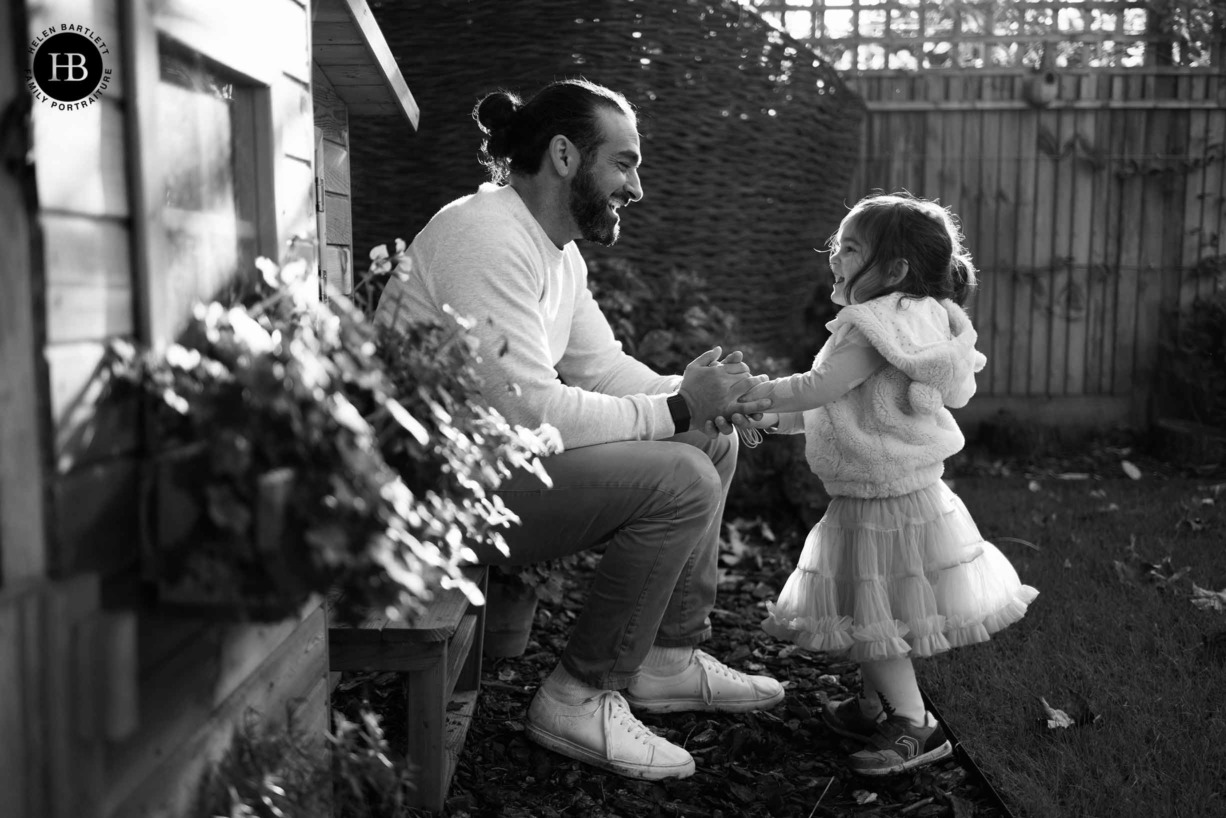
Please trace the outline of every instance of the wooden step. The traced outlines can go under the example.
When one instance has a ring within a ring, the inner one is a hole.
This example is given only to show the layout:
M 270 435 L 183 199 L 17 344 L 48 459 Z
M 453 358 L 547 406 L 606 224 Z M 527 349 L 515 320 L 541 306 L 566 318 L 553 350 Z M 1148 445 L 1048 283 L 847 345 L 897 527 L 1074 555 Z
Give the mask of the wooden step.
M 446 782 L 451 781 L 466 741 L 468 731 L 474 715 L 478 694 L 477 690 L 456 691 L 450 701 L 446 718 L 445 777 Z
M 421 615 L 411 619 L 392 619 L 383 612 L 374 613 L 357 626 L 334 624 L 329 627 L 330 670 L 337 671 L 385 670 L 392 671 L 412 671 L 429 667 L 442 656 L 444 645 L 455 636 L 461 623 L 470 613 L 470 603 L 461 590 L 452 588 L 438 590 Z M 464 569 L 469 579 L 481 586 L 485 570 L 483 566 Z
M 472 720 L 480 687 L 481 655 L 485 608 L 473 606 L 459 589 L 439 590 L 421 614 L 412 619 L 394 620 L 380 612 L 356 626 L 335 625 L 328 628 L 330 671 L 395 671 L 403 673 L 408 725 L 408 756 L 418 767 L 418 786 L 412 797 L 413 806 L 434 812 L 440 812 Z M 485 592 L 487 576 L 484 567 L 466 568 L 467 577 Z

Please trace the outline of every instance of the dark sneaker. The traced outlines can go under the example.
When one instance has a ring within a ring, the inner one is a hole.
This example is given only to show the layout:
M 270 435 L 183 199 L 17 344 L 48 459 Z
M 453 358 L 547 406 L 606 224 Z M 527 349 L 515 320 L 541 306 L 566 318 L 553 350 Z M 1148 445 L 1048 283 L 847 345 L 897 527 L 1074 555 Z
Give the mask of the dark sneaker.
M 827 702 L 823 709 L 822 718 L 825 725 L 832 731 L 843 737 L 867 743 L 876 731 L 878 722 L 882 719 L 881 713 L 871 718 L 863 715 L 858 697 L 838 702 Z
M 878 722 L 875 733 L 868 740 L 868 747 L 850 756 L 850 765 L 853 771 L 870 776 L 882 776 L 901 772 L 931 763 L 952 755 L 952 747 L 939 723 L 929 713 L 925 713 L 925 725 L 916 726 L 906 719 L 896 715 L 890 715 Z

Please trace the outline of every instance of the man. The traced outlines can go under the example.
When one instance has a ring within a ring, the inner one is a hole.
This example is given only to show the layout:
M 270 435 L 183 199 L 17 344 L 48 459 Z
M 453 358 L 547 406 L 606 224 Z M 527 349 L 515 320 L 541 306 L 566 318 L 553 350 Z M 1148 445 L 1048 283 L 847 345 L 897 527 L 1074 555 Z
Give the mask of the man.
M 751 376 L 738 351 L 720 360 L 718 347 L 695 359 L 681 376 L 661 376 L 624 353 L 586 286 L 587 269 L 574 240 L 611 244 L 619 237 L 620 209 L 642 198 L 640 143 L 634 111 L 621 95 L 583 80 L 553 82 L 525 104 L 505 91 L 488 95 L 473 112 L 486 137 L 481 152 L 494 182 L 443 208 L 417 236 L 407 252 L 412 266 L 407 281 L 392 280 L 379 303 L 376 319 L 389 322 L 440 319 L 446 307 L 471 320 L 480 345 L 478 371 L 485 399 L 512 423 L 532 427 L 548 422 L 559 430 L 566 450 L 544 460 L 551 487 L 524 473 L 510 478 L 497 493 L 522 522 L 505 533 L 510 560 L 490 548 L 481 561 L 522 564 L 541 561 L 606 543 L 587 601 L 557 666 L 541 686 L 529 708 L 527 734 L 538 744 L 618 774 L 645 779 L 682 778 L 695 771 L 691 754 L 650 732 L 627 707 L 651 713 L 697 710 L 741 712 L 773 706 L 784 697 L 780 683 L 766 677 L 742 675 L 695 648 L 710 635 L 709 613 L 715 601 L 719 533 L 725 500 L 736 462 L 737 438 L 723 417 L 766 410 L 770 401 L 741 402 L 735 399 L 761 378 Z

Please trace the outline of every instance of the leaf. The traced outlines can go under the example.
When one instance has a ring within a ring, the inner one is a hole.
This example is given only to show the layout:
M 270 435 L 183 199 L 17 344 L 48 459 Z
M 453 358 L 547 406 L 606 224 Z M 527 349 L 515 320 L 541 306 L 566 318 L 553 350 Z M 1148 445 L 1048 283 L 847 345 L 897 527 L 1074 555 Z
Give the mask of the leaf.
M 1226 588 L 1216 592 L 1200 587 L 1194 582 L 1191 603 L 1201 610 L 1209 610 L 1219 612 L 1226 612 Z
M 396 400 L 389 399 L 384 403 L 392 417 L 416 439 L 418 443 L 424 446 L 428 444 L 429 436 L 426 428 Z
M 1135 567 L 1118 560 L 1113 560 L 1112 563 L 1118 578 L 1122 582 L 1127 583 L 1139 579 L 1139 572 Z
M 876 793 L 864 790 L 854 790 L 852 795 L 858 805 L 865 805 L 873 803 L 877 800 L 878 796 Z
M 1126 475 L 1134 480 L 1139 480 L 1142 478 L 1142 474 L 1141 470 L 1128 460 L 1121 460 L 1121 466 Z
M 1044 710 L 1046 719 L 1047 727 L 1052 729 L 1057 728 L 1067 728 L 1074 725 L 1074 721 L 1062 710 L 1052 708 L 1044 698 L 1040 697 L 1039 699 Z

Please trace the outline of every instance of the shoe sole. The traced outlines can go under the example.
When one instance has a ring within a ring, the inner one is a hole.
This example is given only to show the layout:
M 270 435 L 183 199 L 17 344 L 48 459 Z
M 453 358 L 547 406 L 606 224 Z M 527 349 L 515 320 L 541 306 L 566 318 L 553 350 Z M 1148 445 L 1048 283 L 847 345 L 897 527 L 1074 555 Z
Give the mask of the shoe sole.
M 547 732 L 529 722 L 525 726 L 526 735 L 538 745 L 572 759 L 625 777 L 646 780 L 682 779 L 692 776 L 695 771 L 695 765 L 692 759 L 685 765 L 673 767 L 642 766 L 613 761 L 587 748 Z
M 854 772 L 867 776 L 883 776 L 900 773 L 944 759 L 953 754 L 952 746 L 948 740 L 943 745 L 906 761 L 902 761 L 897 764 L 885 767 L 867 768 L 859 768 L 853 764 L 849 765 Z
M 662 714 L 680 712 L 710 712 L 743 713 L 769 709 L 782 701 L 785 696 L 785 691 L 781 691 L 778 695 L 770 699 L 738 702 L 732 701 L 725 701 L 709 703 L 702 699 L 682 699 L 638 700 L 625 693 L 624 698 L 633 710 L 651 714 Z

